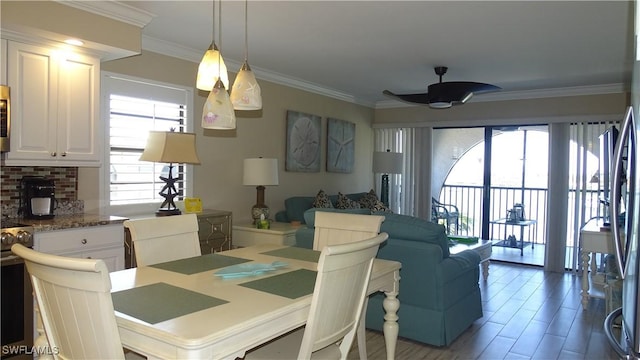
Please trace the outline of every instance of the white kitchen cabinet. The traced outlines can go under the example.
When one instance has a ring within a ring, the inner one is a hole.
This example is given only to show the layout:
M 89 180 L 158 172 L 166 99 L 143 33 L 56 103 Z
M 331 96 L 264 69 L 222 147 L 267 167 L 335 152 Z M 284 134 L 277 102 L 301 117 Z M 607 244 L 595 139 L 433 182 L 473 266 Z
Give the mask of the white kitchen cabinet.
M 122 223 L 116 224 L 76 228 L 40 232 L 36 232 L 34 238 L 34 249 L 41 252 L 64 256 L 83 258 L 103 259 L 105 262 L 109 271 L 124 270 L 124 228 Z
M 100 166 L 102 151 L 99 121 L 99 79 L 100 59 L 70 51 L 8 41 L 7 50 L 7 75 L 12 94 L 12 120 L 11 149 L 5 156 L 5 165 L 16 166 Z

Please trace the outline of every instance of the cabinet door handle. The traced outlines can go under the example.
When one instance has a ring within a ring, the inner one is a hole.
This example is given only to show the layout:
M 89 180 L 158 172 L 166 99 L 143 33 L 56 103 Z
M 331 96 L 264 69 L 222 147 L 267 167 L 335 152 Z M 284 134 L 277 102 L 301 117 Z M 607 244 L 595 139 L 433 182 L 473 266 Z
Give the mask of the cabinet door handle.
M 82 239 L 81 242 L 83 244 L 87 244 L 87 239 Z
M 65 152 L 64 151 L 61 155 L 62 157 L 66 157 L 67 153 Z
M 57 153 L 56 152 L 52 152 L 51 155 L 51 157 L 56 157 L 57 155 Z

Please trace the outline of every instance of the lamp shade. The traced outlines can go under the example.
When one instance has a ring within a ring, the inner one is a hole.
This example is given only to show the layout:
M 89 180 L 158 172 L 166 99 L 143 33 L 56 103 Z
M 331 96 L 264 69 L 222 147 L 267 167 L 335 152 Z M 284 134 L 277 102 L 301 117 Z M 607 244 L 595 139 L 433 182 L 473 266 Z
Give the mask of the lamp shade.
M 230 97 L 234 110 L 260 110 L 262 107 L 261 89 L 253 72 L 246 61 L 245 62 L 237 75 L 232 88 Z
M 145 148 L 139 160 L 144 161 L 167 163 L 201 164 L 197 154 L 195 146 L 195 133 L 152 131 L 149 134 Z
M 203 108 L 202 127 L 205 129 L 209 129 L 228 130 L 236 128 L 236 119 L 234 110 L 228 94 L 224 86 L 220 80 L 218 80 L 208 96 Z
M 199 65 L 196 83 L 196 87 L 201 90 L 208 91 L 210 92 L 219 78 L 227 89 L 229 85 L 228 71 L 220 52 L 215 43 L 212 43 L 204 55 Z
M 392 173 L 394 174 L 402 172 L 402 159 L 403 161 L 402 153 L 398 153 L 388 151 L 384 152 L 374 152 L 373 157 L 373 173 Z
M 261 186 L 278 185 L 279 182 L 278 177 L 278 163 L 276 158 L 250 158 L 244 160 L 243 184 L 246 185 Z

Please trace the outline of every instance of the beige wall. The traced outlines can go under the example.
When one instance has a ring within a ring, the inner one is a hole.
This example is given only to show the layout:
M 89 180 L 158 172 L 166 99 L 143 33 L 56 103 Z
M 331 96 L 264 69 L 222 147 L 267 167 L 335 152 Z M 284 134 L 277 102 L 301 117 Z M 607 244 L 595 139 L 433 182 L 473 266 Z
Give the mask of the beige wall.
M 259 80 L 262 89 L 264 110 L 256 112 L 237 112 L 237 129 L 233 131 L 203 130 L 200 125 L 201 114 L 207 93 L 197 91 L 194 101 L 195 128 L 197 148 L 202 164 L 194 166 L 194 195 L 202 198 L 205 207 L 232 211 L 236 222 L 249 220 L 251 207 L 256 201 L 256 189 L 242 184 L 242 166 L 244 157 L 274 157 L 279 159 L 279 186 L 268 187 L 266 191 L 266 201 L 273 213 L 284 208 L 284 198 L 296 195 L 315 195 L 320 188 L 331 193 L 368 191 L 373 185 L 372 161 L 373 135 L 371 124 L 373 117 L 373 109 Z M 317 173 L 285 172 L 286 110 L 294 110 L 322 116 L 321 159 L 321 171 Z M 150 52 L 144 52 L 140 55 L 102 63 L 102 70 L 187 86 L 194 86 L 198 64 Z M 327 116 L 356 123 L 355 158 L 354 170 L 351 174 L 326 173 L 326 120 Z M 88 210 L 97 210 L 99 193 L 96 169 L 79 169 L 79 199 L 83 199 Z M 232 82 L 235 74 L 230 74 Z

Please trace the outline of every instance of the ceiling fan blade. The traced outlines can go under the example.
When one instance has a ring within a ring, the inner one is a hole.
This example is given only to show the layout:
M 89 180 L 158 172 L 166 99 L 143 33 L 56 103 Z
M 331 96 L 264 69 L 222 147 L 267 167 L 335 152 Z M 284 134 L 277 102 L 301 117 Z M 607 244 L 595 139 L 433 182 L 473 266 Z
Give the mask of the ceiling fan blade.
M 429 101 L 430 104 L 437 103 L 451 103 L 451 105 L 458 105 L 466 103 L 473 95 L 488 92 L 501 90 L 501 88 L 490 84 L 471 82 L 443 82 L 429 85 L 428 87 Z
M 427 93 L 407 94 L 395 94 L 388 90 L 383 90 L 383 94 L 396 99 L 399 100 L 411 103 L 425 104 L 429 104 L 429 97 Z

